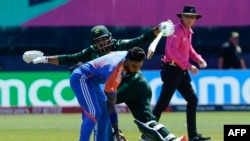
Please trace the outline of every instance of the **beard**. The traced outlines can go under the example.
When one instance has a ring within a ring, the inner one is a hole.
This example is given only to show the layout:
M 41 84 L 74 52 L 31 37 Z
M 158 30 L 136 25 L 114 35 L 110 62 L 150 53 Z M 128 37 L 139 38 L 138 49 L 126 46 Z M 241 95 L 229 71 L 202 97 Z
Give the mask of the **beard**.
M 136 72 L 131 72 L 131 71 L 126 65 L 124 68 L 127 72 L 126 71 L 126 75 L 130 75 L 134 76 L 138 73 Z

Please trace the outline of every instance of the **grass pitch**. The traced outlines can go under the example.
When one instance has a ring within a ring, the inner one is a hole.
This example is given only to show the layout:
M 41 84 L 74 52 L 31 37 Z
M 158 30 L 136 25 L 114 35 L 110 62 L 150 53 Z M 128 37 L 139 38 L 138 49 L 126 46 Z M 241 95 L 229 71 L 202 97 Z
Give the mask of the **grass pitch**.
M 49 114 L 42 115 L 38 114 L 39 115 L 0 115 L 0 140 L 3 141 L 78 141 L 79 132 L 81 120 L 81 114 L 57 114 L 53 115 Z M 197 125 L 198 131 L 206 136 L 211 136 L 213 141 L 223 141 L 223 125 L 228 124 L 250 124 L 250 112 L 197 112 Z M 185 112 L 169 112 L 163 114 L 161 118 L 160 123 L 164 124 L 169 128 L 171 132 L 178 136 L 185 135 L 187 134 L 185 118 L 186 117 Z M 123 132 L 126 136 L 129 141 L 138 141 L 138 137 L 140 136 L 140 133 L 136 126 L 133 122 L 133 116 L 129 113 L 120 113 L 119 116 L 120 126 Z

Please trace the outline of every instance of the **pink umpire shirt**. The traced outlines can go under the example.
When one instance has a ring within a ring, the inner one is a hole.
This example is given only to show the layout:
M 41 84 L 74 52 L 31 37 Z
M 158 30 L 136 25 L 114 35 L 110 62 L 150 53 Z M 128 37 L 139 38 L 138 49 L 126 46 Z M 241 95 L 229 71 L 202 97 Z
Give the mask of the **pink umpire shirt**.
M 185 28 L 182 22 L 180 20 L 175 26 L 175 30 L 172 36 L 167 37 L 165 49 L 165 53 L 163 59 L 164 62 L 172 62 L 172 61 L 180 67 L 185 70 L 189 68 L 191 65 L 189 61 L 189 59 L 191 59 L 196 62 L 198 62 L 199 61 L 201 57 L 194 49 L 192 45 L 192 38 L 193 30 L 190 28 L 189 30 Z

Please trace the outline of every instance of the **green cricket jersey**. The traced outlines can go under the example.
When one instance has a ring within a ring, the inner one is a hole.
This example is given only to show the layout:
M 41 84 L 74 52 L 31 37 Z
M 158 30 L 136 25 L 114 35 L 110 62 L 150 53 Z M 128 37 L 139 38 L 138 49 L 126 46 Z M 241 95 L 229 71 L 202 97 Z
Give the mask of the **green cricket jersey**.
M 149 43 L 156 37 L 152 30 L 142 35 L 132 39 L 123 39 L 115 40 L 117 39 L 112 39 L 113 43 L 113 47 L 112 47 L 111 51 L 117 51 L 128 50 L 136 46 L 141 47 L 147 43 Z M 79 62 L 81 62 L 83 63 L 94 59 L 98 57 L 99 57 L 99 55 L 94 49 L 91 45 L 89 48 L 86 48 L 79 52 L 74 54 L 60 55 L 58 55 L 59 63 L 59 65 L 73 65 Z

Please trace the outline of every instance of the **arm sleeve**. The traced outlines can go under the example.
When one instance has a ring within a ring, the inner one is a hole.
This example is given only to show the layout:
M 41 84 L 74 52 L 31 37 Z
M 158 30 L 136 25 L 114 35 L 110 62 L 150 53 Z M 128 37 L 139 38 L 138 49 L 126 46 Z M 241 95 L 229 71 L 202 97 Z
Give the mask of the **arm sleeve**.
M 192 45 L 191 47 L 189 55 L 190 53 L 190 57 L 193 61 L 198 62 L 199 62 L 199 61 L 202 57 L 203 56 L 199 55 L 194 49 Z
M 72 65 L 77 63 L 80 62 L 84 63 L 94 59 L 97 58 L 97 54 L 91 49 L 93 48 L 87 48 L 79 52 L 72 54 L 58 55 L 59 65 Z
M 128 39 L 118 40 L 116 46 L 118 51 L 119 50 L 127 50 L 131 48 L 136 46 L 141 47 L 142 47 L 146 44 L 152 42 L 156 37 L 153 31 L 154 30 L 152 30 L 148 31 L 148 32 L 137 37 L 132 39 Z

